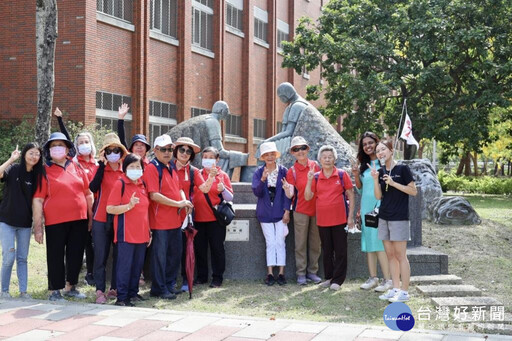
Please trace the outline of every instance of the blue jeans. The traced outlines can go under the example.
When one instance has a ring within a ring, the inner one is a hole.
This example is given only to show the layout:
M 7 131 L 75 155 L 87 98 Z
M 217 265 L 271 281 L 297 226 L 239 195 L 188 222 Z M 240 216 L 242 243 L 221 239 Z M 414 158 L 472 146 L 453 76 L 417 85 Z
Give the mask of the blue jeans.
M 180 266 L 182 251 L 182 232 L 180 228 L 164 230 L 152 230 L 152 246 L 151 261 L 152 283 L 151 292 L 155 295 L 162 295 L 171 291 L 176 286 L 176 280 Z
M 144 264 L 145 254 L 147 247 L 147 243 L 134 243 L 118 242 L 117 277 L 117 297 L 118 301 L 125 301 L 134 297 L 138 294 L 139 288 L 139 281 L 141 272 Z
M 106 291 L 106 268 L 111 246 L 113 251 L 113 257 L 110 289 L 117 289 L 116 279 L 117 253 L 117 245 L 113 243 L 114 232 L 111 224 L 106 223 L 93 220 L 92 235 L 92 240 L 94 252 L 94 267 L 93 274 L 96 286 L 96 290 Z
M 31 233 L 31 228 L 22 227 L 24 228 L 10 226 L 0 221 L 0 236 L 2 248 L 1 288 L 2 292 L 8 292 L 9 290 L 12 269 L 15 258 L 16 260 L 17 275 L 19 284 L 19 291 L 22 293 L 27 292 L 28 271 L 27 270 L 27 260 L 29 249 Z

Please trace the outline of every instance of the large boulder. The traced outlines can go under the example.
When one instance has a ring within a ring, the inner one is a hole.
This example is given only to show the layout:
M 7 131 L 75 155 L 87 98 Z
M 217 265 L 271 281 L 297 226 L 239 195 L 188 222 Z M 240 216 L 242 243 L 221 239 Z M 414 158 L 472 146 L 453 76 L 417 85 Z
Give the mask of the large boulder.
M 423 194 L 422 209 L 421 216 L 424 220 L 427 216 L 427 206 L 436 199 L 442 197 L 442 189 L 434 168 L 429 159 L 414 159 L 412 160 L 407 160 L 399 161 L 399 163 L 406 164 L 410 169 L 414 177 L 414 180 L 417 187 L 421 188 Z
M 433 199 L 428 205 L 428 220 L 437 224 L 448 225 L 475 225 L 481 223 L 481 219 L 468 201 L 462 197 L 457 196 L 453 197 L 441 197 Z

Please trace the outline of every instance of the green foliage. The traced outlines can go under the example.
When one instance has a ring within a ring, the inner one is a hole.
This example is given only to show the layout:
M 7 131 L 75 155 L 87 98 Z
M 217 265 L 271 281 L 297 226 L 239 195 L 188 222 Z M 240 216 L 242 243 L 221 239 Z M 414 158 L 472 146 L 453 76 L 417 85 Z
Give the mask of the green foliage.
M 332 121 L 345 114 L 343 136 L 350 141 L 366 130 L 391 134 L 396 132 L 403 102 L 406 97 L 417 140 L 434 138 L 445 143 L 447 154 L 457 154 L 460 146 L 465 152 L 478 151 L 491 140 L 489 134 L 489 112 L 494 107 L 509 107 L 512 90 L 512 22 L 505 13 L 512 14 L 512 3 L 507 0 L 479 0 L 475 1 L 455 0 L 332 0 L 327 3 L 317 23 L 305 18 L 300 21 L 293 42 L 285 45 L 283 67 L 293 67 L 299 74 L 304 67 L 309 71 L 321 66 L 325 85 L 308 88 L 309 99 L 324 91 L 327 106 L 321 112 Z
M 438 176 L 443 192 L 452 191 L 468 193 L 493 194 L 502 195 L 512 195 L 512 178 L 501 178 L 488 176 L 476 177 L 456 176 L 454 172 L 447 173 L 442 170 L 438 172 Z

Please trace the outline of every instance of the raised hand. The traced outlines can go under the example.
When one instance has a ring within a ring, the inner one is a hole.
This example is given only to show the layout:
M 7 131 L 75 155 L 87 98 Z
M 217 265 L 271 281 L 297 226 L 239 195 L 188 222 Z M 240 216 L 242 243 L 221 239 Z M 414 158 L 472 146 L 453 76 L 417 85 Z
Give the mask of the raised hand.
M 62 117 L 62 113 L 58 107 L 57 106 L 54 112 L 54 115 L 57 117 Z
M 217 187 L 217 191 L 219 192 L 223 192 L 225 188 L 224 184 L 223 184 L 222 180 L 218 183 Z
M 99 161 L 103 162 L 106 166 L 107 161 L 105 156 L 105 152 L 104 150 L 99 154 L 98 158 L 98 162 Z
M 360 164 L 359 161 L 355 161 L 351 160 L 350 162 L 351 164 L 352 174 L 355 176 L 359 175 L 359 168 Z
M 376 165 L 374 166 L 372 166 L 369 164 L 366 165 L 370 168 L 370 172 L 371 176 L 375 179 L 378 179 L 379 173 L 377 169 L 376 170 Z
M 287 182 L 286 178 L 283 178 L 282 181 L 282 186 L 284 190 L 287 197 L 290 198 L 293 196 L 294 192 L 294 186 Z
M 263 173 L 262 174 L 261 181 L 263 181 L 263 182 L 267 180 L 269 173 L 268 169 L 266 168 L 268 167 L 264 167 Z
M 315 170 L 315 165 L 316 164 L 312 163 L 309 169 L 307 176 L 309 180 L 312 180 L 314 178 Z
M 124 119 L 129 110 L 129 108 L 128 104 L 124 103 L 118 108 L 118 119 Z
M 139 198 L 135 196 L 137 194 L 134 192 L 131 197 L 130 200 L 129 204 L 130 208 L 132 208 L 137 204 L 138 204 L 140 200 Z
M 218 170 L 217 167 L 212 167 L 211 169 L 210 167 L 209 175 L 213 178 L 218 174 Z
M 13 161 L 17 160 L 20 156 L 20 153 L 18 149 L 18 145 L 16 145 L 16 148 L 11 154 L 10 160 Z

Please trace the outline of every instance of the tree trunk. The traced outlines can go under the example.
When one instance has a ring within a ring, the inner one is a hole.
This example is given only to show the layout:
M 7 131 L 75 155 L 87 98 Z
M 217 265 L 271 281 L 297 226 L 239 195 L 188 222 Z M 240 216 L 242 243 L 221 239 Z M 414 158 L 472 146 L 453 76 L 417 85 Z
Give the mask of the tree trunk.
M 469 152 L 467 153 L 466 153 L 464 161 L 464 175 L 466 176 L 470 176 L 471 174 L 471 157 Z
M 423 158 L 423 153 L 425 146 L 422 142 L 420 145 L 420 148 L 418 150 L 418 158 L 421 159 Z
M 37 70 L 37 88 L 38 94 L 37 107 L 36 134 L 35 138 L 38 143 L 42 145 L 47 141 L 50 134 L 51 113 L 54 91 L 54 67 L 55 45 L 57 37 L 57 5 L 56 0 L 36 0 L 36 48 Z
M 478 157 L 477 152 L 474 152 L 472 155 L 472 159 L 474 167 L 474 175 L 476 176 L 480 175 L 478 173 Z
M 487 166 L 488 160 L 486 157 L 484 160 L 484 163 L 482 171 L 482 175 L 487 175 Z
M 460 176 L 462 173 L 464 169 L 464 163 L 465 165 L 464 161 L 465 163 L 464 157 L 461 157 L 456 173 L 457 176 Z
M 404 160 L 410 160 L 414 158 L 416 153 L 416 151 L 417 149 L 415 145 L 409 145 L 406 143 L 404 143 Z

